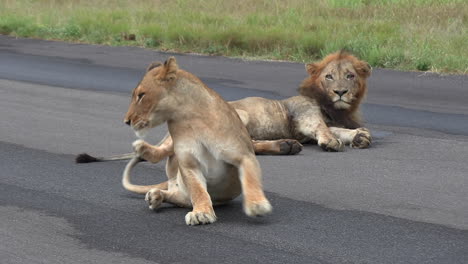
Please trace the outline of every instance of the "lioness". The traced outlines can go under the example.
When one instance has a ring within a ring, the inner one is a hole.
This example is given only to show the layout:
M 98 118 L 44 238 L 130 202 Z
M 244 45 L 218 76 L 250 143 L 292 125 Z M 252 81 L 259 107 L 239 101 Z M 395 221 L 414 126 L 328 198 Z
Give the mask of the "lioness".
M 172 151 L 166 164 L 167 184 L 158 185 L 161 188 L 151 188 L 146 195 L 150 208 L 155 209 L 165 202 L 184 207 L 193 207 L 193 210 L 185 216 L 186 225 L 192 225 L 213 223 L 216 219 L 212 204 L 225 202 L 233 199 L 242 193 L 244 196 L 243 209 L 248 216 L 259 216 L 269 213 L 272 208 L 262 189 L 260 168 L 247 130 L 233 108 L 216 93 L 205 85 L 197 77 L 178 68 L 175 58 L 171 57 L 162 65 L 158 63 L 150 65 L 145 75 L 132 94 L 132 99 L 124 122 L 132 127 L 138 136 L 142 136 L 151 128 L 166 122 L 169 130 Z M 149 146 L 142 141 L 137 140 L 134 144 L 137 155 L 143 156 Z

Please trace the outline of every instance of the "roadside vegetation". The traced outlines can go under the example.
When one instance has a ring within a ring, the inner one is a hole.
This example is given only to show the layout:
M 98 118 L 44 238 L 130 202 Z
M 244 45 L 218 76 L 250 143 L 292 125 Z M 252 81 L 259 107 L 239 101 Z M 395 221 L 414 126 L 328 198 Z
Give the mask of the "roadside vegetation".
M 368 61 L 374 67 L 457 73 L 468 73 L 468 4 L 463 0 L 257 0 L 201 0 L 195 1 L 173 0 L 80 0 L 73 1 L 58 0 L 2 0 L 0 6 L 0 34 L 111 45 L 134 45 L 163 50 L 256 58 L 309 62 L 335 51 L 345 49 Z

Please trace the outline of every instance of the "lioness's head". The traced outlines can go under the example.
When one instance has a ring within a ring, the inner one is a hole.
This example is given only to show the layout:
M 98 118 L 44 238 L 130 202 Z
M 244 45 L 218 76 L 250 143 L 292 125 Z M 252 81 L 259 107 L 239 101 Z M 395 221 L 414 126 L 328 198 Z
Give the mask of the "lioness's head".
M 304 80 L 299 89 L 301 95 L 312 97 L 316 99 L 320 104 L 335 110 L 343 110 L 351 112 L 356 110 L 367 91 L 367 79 L 370 75 L 371 71 L 370 65 L 345 52 L 338 52 L 329 55 L 319 62 L 306 65 L 306 70 L 310 76 Z
M 170 57 L 164 64 L 157 62 L 153 63 L 148 67 L 145 75 L 135 89 L 133 90 L 130 105 L 124 120 L 126 124 L 131 126 L 139 137 L 143 137 L 149 129 L 167 121 L 169 114 L 169 110 L 168 106 L 172 103 L 167 95 L 171 87 L 175 85 L 177 74 L 179 70 L 178 66 L 174 57 Z

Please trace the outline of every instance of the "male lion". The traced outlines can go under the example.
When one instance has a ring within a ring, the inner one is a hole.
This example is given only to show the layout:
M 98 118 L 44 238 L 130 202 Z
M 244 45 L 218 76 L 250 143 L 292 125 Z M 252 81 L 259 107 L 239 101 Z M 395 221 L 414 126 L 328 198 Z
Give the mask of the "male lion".
M 215 92 L 206 86 L 195 76 L 178 68 L 175 58 L 171 57 L 162 65 L 158 63 L 150 65 L 145 75 L 132 94 L 132 99 L 124 122 L 132 127 L 137 135 L 143 135 L 150 129 L 167 121 L 172 151 L 166 164 L 166 172 L 169 182 L 154 186 L 147 192 L 146 198 L 151 209 L 155 209 L 165 202 L 184 207 L 193 207 L 193 210 L 185 216 L 186 225 L 192 225 L 213 223 L 216 219 L 212 203 L 221 203 L 234 199 L 242 192 L 244 196 L 244 212 L 250 216 L 260 216 L 271 212 L 271 206 L 262 189 L 260 168 L 247 130 L 233 108 Z M 149 146 L 140 139 L 133 143 L 137 155 L 145 157 Z
M 231 102 L 230 103 L 236 110 L 253 140 L 254 149 L 256 154 L 295 154 L 302 150 L 301 143 L 316 142 L 326 151 L 342 151 L 345 144 L 355 148 L 368 148 L 371 143 L 371 135 L 367 129 L 361 127 L 359 115 L 359 106 L 367 91 L 367 79 L 372 71 L 368 64 L 347 53 L 338 52 L 329 55 L 319 62 L 305 65 L 309 75 L 302 83 L 299 88 L 300 95 L 283 100 L 273 100 L 256 97 L 251 97 Z M 152 146 L 147 143 L 141 142 L 145 147 L 144 151 L 140 152 L 143 159 L 156 163 L 173 153 L 172 139 L 168 136 L 157 146 Z M 106 158 L 96 158 L 86 155 L 78 156 L 77 162 L 88 162 L 108 160 L 125 159 L 132 157 L 133 153 Z M 139 193 L 146 193 L 150 187 L 133 185 L 130 183 L 128 170 L 123 179 L 124 187 L 128 190 Z
M 260 140 L 295 139 L 302 143 L 314 141 L 326 151 L 342 151 L 345 144 L 357 148 L 368 148 L 371 142 L 371 136 L 368 130 L 361 127 L 358 108 L 367 91 L 367 79 L 370 75 L 371 69 L 367 62 L 361 61 L 349 54 L 343 52 L 339 52 L 327 56 L 320 62 L 305 65 L 309 76 L 301 84 L 299 88 L 300 95 L 283 100 L 272 100 L 256 97 L 252 97 L 232 102 L 231 105 L 237 110 L 253 139 Z

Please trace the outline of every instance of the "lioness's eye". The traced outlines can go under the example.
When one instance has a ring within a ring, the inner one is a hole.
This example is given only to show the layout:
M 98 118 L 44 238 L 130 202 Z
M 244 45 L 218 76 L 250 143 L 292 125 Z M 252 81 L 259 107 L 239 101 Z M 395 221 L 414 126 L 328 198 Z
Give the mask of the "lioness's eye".
M 346 78 L 349 80 L 353 80 L 355 76 L 354 74 L 347 74 Z
M 328 80 L 333 80 L 333 76 L 330 74 L 328 74 L 324 77 Z
M 142 99 L 145 94 L 146 93 L 139 93 L 137 97 L 137 101 L 140 101 Z

